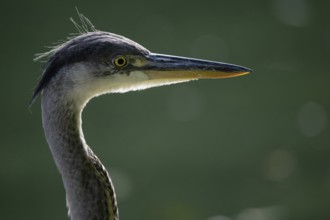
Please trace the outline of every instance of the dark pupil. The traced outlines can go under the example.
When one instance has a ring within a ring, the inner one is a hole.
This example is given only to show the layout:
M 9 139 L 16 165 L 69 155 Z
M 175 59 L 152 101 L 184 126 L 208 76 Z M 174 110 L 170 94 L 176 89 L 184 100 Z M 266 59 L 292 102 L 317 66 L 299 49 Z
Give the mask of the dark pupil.
M 122 58 L 119 58 L 117 61 L 118 66 L 119 65 L 123 65 L 125 62 L 126 61 Z

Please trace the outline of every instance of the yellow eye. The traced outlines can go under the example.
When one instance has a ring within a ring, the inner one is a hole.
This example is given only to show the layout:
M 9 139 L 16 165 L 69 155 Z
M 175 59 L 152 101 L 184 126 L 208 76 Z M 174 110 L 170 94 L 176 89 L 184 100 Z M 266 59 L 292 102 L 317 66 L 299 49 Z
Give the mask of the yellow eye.
M 116 57 L 113 59 L 113 64 L 117 67 L 123 67 L 127 65 L 127 59 L 123 56 L 120 55 Z

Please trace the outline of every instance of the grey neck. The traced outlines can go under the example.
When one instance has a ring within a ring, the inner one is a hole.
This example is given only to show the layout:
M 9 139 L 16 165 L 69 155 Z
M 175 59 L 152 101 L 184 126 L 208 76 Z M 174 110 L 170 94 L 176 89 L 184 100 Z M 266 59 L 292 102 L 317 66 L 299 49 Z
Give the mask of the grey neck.
M 58 169 L 62 176 L 67 198 L 67 203 L 71 220 L 88 220 L 92 219 L 113 220 L 118 220 L 118 212 L 116 199 L 113 186 L 106 170 L 99 160 L 85 142 L 81 128 L 81 117 L 82 107 L 78 106 L 73 100 L 66 98 L 65 94 L 61 94 L 50 86 L 44 90 L 42 98 L 42 116 L 44 129 L 46 138 Z

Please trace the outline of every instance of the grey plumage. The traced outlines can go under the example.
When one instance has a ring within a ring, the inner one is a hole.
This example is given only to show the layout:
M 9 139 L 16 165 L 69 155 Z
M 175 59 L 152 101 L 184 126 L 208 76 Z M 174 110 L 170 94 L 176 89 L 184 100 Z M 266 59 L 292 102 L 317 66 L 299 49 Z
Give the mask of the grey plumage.
M 92 74 L 96 77 L 101 77 L 107 74 L 101 66 L 108 66 L 108 70 L 111 74 L 116 72 L 111 67 L 111 60 L 117 54 L 123 54 L 127 53 L 139 55 L 149 53 L 146 49 L 134 42 L 121 36 L 107 32 L 95 31 L 96 32 L 83 33 L 76 37 L 53 49 L 49 54 L 49 58 L 45 66 L 43 75 L 33 95 L 32 102 L 43 92 L 42 107 L 43 125 L 46 137 L 57 166 L 62 176 L 67 195 L 67 201 L 70 215 L 73 220 L 96 219 L 118 220 L 118 211 L 116 198 L 112 182 L 105 168 L 96 156 L 84 141 L 81 127 L 81 116 L 82 108 L 81 103 L 77 103 L 73 98 L 67 98 L 70 91 L 67 86 L 73 86 L 68 72 L 66 68 L 78 63 L 83 63 L 96 67 L 100 67 L 99 71 L 95 70 Z M 124 44 L 128 46 L 123 50 L 122 44 Z
M 74 37 L 41 56 L 41 58 L 48 57 L 42 77 L 33 94 L 32 103 L 41 94 L 42 120 L 46 138 L 58 169 L 62 177 L 66 193 L 70 216 L 72 220 L 119 220 L 115 191 L 109 175 L 102 164 L 86 143 L 82 129 L 81 115 L 84 107 L 89 100 L 96 96 L 108 93 L 134 91 L 159 86 L 206 78 L 224 78 L 243 75 L 251 72 L 251 70 L 237 65 L 166 55 L 156 54 L 151 52 L 135 42 L 126 38 L 112 33 L 97 31 L 92 27 L 92 32 L 84 33 Z M 87 19 L 80 29 L 85 31 L 90 23 Z M 84 19 L 83 15 L 79 14 L 80 18 Z
M 92 62 L 96 64 L 103 64 L 109 66 L 111 63 L 111 58 L 118 54 L 124 54 L 129 51 L 132 54 L 140 55 L 149 53 L 150 52 L 138 44 L 122 36 L 107 32 L 97 31 L 84 33 L 56 47 L 46 54 L 49 58 L 44 68 L 44 72 L 42 77 L 34 92 L 32 99 L 32 104 L 40 94 L 45 86 L 46 87 L 51 78 L 58 73 L 60 68 L 74 63 L 85 62 Z M 127 44 L 125 48 L 123 48 L 123 44 Z
M 81 116 L 81 111 L 72 100 L 64 100 L 56 95 L 56 83 L 50 83 L 44 91 L 42 99 L 42 105 L 43 125 L 48 142 L 58 169 L 60 170 L 67 195 L 67 200 L 71 218 L 75 220 L 78 219 L 114 219 L 118 219 L 118 213 L 117 204 L 112 183 L 106 170 L 92 151 L 83 140 L 83 135 L 80 130 Z

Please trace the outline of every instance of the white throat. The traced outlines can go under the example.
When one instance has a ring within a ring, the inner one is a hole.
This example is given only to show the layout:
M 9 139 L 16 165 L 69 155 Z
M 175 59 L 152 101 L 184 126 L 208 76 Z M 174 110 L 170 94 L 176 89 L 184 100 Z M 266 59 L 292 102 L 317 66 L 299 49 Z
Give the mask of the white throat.
M 117 73 L 110 75 L 106 75 L 92 74 L 95 73 L 95 69 L 93 66 L 83 63 L 77 63 L 68 68 L 64 70 L 67 76 L 74 85 L 66 89 L 70 89 L 70 96 L 79 102 L 84 105 L 92 98 L 103 94 L 112 93 L 123 93 L 131 91 L 143 90 L 149 88 L 190 81 L 193 79 L 151 79 L 145 72 L 141 71 L 133 71 L 129 73 Z

